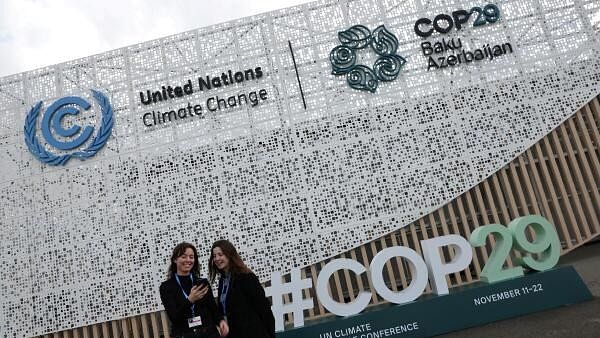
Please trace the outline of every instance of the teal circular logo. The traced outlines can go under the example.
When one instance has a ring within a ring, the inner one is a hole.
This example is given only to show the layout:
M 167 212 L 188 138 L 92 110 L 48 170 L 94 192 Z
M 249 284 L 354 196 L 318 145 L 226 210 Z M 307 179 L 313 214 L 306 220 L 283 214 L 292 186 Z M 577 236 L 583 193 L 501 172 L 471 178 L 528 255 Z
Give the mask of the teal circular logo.
M 386 29 L 384 25 L 381 25 L 372 32 L 366 26 L 360 25 L 355 25 L 344 31 L 338 32 L 338 38 L 341 43 L 341 45 L 335 47 L 330 53 L 330 59 L 333 75 L 346 75 L 347 82 L 351 88 L 373 92 L 375 92 L 381 80 L 385 82 L 395 80 L 406 61 L 403 57 L 396 53 L 399 45 L 397 37 Z M 379 56 L 371 67 L 356 64 L 357 60 L 357 51 L 369 47 Z

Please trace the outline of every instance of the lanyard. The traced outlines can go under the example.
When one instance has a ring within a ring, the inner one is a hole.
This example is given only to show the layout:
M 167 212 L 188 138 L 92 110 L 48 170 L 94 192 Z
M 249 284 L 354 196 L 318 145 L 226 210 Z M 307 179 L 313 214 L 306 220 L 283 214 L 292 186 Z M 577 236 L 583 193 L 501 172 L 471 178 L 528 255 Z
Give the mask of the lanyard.
M 175 272 L 175 278 L 184 296 L 189 300 L 188 295 L 183 288 L 179 279 L 179 277 Z M 195 310 L 194 312 L 195 306 L 195 305 L 193 302 L 191 308 L 192 313 L 192 317 L 196 316 L 195 315 Z M 191 272 L 189 276 L 192 282 L 192 288 L 193 286 L 193 278 Z
M 220 299 L 220 301 L 222 305 L 224 313 L 226 314 L 226 302 L 229 289 L 230 280 L 231 278 L 231 274 L 228 274 L 226 278 L 224 279 L 223 284 L 222 291 Z

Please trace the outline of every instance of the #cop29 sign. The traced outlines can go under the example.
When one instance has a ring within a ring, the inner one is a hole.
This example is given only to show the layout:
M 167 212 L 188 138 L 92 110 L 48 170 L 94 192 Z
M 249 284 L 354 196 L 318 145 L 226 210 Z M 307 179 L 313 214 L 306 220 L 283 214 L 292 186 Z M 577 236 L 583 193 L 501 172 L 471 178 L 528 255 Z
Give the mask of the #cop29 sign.
M 41 135 L 47 144 L 57 149 L 59 153 L 51 152 L 39 141 L 37 133 L 38 117 L 42 109 L 43 101 L 39 102 L 33 106 L 26 116 L 24 128 L 24 138 L 30 152 L 42 162 L 51 165 L 65 165 L 71 158 L 75 157 L 84 160 L 94 156 L 103 148 L 111 134 L 114 121 L 112 108 L 107 97 L 101 91 L 91 90 L 93 96 L 101 111 L 101 121 L 97 131 L 90 143 L 95 128 L 91 126 L 82 127 L 73 123 L 68 129 L 63 126 L 63 120 L 68 115 L 75 116 L 80 113 L 80 109 L 87 110 L 91 109 L 91 104 L 81 97 L 75 96 L 68 96 L 60 98 L 47 107 L 42 116 L 40 126 Z
M 369 265 L 369 270 L 358 261 L 344 258 L 332 260 L 324 266 L 317 277 L 316 294 L 320 303 L 330 312 L 336 315 L 346 317 L 359 314 L 370 304 L 372 292 L 362 291 L 351 301 L 347 303 L 335 301 L 329 293 L 329 279 L 337 271 L 346 269 L 358 275 L 367 273 L 375 292 L 388 302 L 395 304 L 404 304 L 418 299 L 424 292 L 429 280 L 433 293 L 441 296 L 449 294 L 449 290 L 446 276 L 461 271 L 469 266 L 473 257 L 473 248 L 485 246 L 488 235 L 492 235 L 495 243 L 488 260 L 481 273 L 481 280 L 489 285 L 524 276 L 524 269 L 535 271 L 545 271 L 554 267 L 558 262 L 561 250 L 560 240 L 554 227 L 544 216 L 530 215 L 514 219 L 508 226 L 497 224 L 491 224 L 479 227 L 472 232 L 468 240 L 459 235 L 446 235 L 421 241 L 422 256 L 413 249 L 402 246 L 389 247 L 376 254 Z M 302 279 L 299 269 L 292 269 L 290 283 L 282 283 L 282 276 L 280 272 L 273 272 L 270 285 L 266 290 L 267 295 L 272 296 L 272 307 L 278 332 L 284 330 L 284 314 L 293 313 L 294 327 L 301 327 L 305 324 L 303 311 L 314 308 L 312 298 L 304 299 L 302 295 L 303 290 L 312 287 L 312 279 Z M 403 258 L 412 265 L 412 277 L 408 286 L 400 291 L 393 291 L 386 285 L 383 275 L 384 268 L 388 261 L 396 257 Z M 505 268 L 504 264 L 513 249 L 520 253 L 513 267 Z M 452 247 L 453 256 L 451 261 L 445 263 L 440 251 L 445 247 Z M 530 291 L 519 289 L 505 296 L 500 292 L 501 297 L 508 299 L 522 296 Z M 292 301 L 284 304 L 281 296 L 292 293 Z M 419 325 L 411 322 L 410 330 L 418 330 Z M 536 288 L 543 289 L 541 282 Z

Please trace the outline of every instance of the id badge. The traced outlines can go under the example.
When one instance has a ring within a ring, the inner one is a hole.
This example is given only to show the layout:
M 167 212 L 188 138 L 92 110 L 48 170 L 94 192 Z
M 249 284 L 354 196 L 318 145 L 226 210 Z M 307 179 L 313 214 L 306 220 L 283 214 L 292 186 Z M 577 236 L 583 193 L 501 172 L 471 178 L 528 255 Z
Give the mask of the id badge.
M 192 327 L 200 326 L 202 325 L 202 321 L 200 316 L 195 316 L 197 317 L 188 318 L 188 322 L 189 328 L 194 328 Z

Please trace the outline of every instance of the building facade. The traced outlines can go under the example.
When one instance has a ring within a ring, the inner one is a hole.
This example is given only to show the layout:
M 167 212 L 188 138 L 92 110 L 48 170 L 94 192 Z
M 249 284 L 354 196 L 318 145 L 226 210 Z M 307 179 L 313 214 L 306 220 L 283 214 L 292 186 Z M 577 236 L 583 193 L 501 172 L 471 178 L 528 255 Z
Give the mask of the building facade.
M 0 237 L 0 279 L 0 332 L 5 336 L 168 337 L 168 322 L 158 296 L 158 286 L 165 278 L 171 249 L 182 240 L 197 244 L 206 263 L 211 242 L 225 237 L 235 243 L 246 261 L 267 286 L 270 272 L 301 268 L 304 276 L 313 278 L 330 258 L 346 256 L 366 264 L 382 248 L 401 244 L 419 251 L 419 240 L 446 234 L 469 235 L 477 226 L 493 223 L 506 224 L 519 215 L 541 214 L 556 226 L 565 253 L 595 238 L 600 230 L 599 176 L 600 70 L 598 16 L 600 5 L 595 1 L 528 0 L 483 2 L 370 0 L 366 1 L 321 1 L 200 29 L 0 79 L 0 127 L 2 230 Z M 337 301 L 351 301 L 358 291 L 372 289 L 368 277 L 342 271 L 329 280 L 331 293 Z M 467 270 L 447 277 L 453 286 L 477 281 L 490 250 L 481 247 Z M 398 290 L 410 284 L 410 268 L 400 260 L 390 260 L 384 274 L 391 289 Z M 307 318 L 329 315 L 317 300 Z M 374 294 L 372 305 L 384 301 Z

